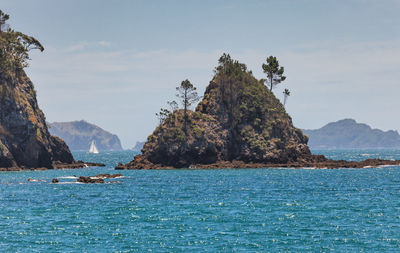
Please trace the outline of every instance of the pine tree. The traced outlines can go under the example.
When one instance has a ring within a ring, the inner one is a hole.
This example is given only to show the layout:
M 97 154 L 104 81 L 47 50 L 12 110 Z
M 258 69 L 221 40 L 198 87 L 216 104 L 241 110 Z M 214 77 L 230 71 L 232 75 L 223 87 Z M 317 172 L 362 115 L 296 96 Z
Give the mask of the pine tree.
M 184 130 L 186 134 L 187 132 L 187 124 L 188 120 L 187 111 L 193 103 L 197 102 L 200 98 L 197 93 L 196 88 L 187 78 L 186 80 L 182 81 L 180 86 L 176 88 L 177 92 L 176 96 L 180 99 L 184 109 Z
M 262 67 L 264 71 L 267 75 L 267 79 L 266 80 L 267 84 L 270 88 L 271 92 L 273 88 L 273 87 L 277 85 L 286 79 L 286 76 L 283 76 L 284 71 L 284 67 L 280 66 L 279 67 L 279 62 L 276 57 L 272 56 L 271 56 L 267 58 L 267 64 L 263 64 Z

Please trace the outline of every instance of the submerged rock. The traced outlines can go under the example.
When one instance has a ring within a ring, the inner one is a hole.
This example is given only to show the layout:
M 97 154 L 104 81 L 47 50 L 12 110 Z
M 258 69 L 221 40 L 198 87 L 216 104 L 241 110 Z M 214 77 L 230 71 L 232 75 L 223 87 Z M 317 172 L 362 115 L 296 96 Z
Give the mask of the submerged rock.
M 99 174 L 93 177 L 105 179 L 115 178 L 119 178 L 124 176 L 121 174 L 110 174 L 106 173 L 108 174 Z
M 86 177 L 82 176 L 78 178 L 77 182 L 86 183 L 104 183 L 104 179 L 98 178 Z

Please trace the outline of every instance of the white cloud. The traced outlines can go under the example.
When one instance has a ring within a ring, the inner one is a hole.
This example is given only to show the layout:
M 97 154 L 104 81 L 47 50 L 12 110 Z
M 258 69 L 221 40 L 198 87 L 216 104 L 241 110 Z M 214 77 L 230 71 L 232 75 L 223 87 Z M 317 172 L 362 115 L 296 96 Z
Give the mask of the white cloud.
M 66 48 L 60 50 L 70 53 L 82 51 L 88 48 L 108 47 L 112 44 L 111 43 L 107 41 L 90 41 L 92 42 L 85 41 L 81 41 L 79 42 L 69 46 Z
M 104 47 L 108 47 L 111 46 L 111 43 L 107 41 L 101 41 L 97 42 L 97 44 Z

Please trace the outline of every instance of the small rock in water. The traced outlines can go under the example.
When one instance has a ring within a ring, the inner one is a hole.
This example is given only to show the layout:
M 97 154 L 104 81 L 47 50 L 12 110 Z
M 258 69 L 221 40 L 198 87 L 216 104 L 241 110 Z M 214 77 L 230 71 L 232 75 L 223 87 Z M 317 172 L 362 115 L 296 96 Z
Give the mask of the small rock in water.
M 78 178 L 77 182 L 86 183 L 104 183 L 104 180 L 100 178 L 96 178 L 96 179 L 89 177 L 84 177 L 82 176 Z
M 29 177 L 28 182 L 45 182 L 43 180 L 39 179 L 34 179 L 30 178 Z
M 106 173 L 108 174 L 99 174 L 93 177 L 100 178 L 106 178 L 104 179 L 113 178 L 121 177 L 124 175 L 120 174 L 110 174 Z
M 52 181 L 52 183 L 58 183 L 60 181 L 56 178 L 53 178 Z

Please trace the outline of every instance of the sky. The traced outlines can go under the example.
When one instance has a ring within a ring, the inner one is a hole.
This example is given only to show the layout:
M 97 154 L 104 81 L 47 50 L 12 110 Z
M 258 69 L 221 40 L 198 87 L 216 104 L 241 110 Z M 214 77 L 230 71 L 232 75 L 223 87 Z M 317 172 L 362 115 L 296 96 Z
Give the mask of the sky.
M 291 92 L 286 107 L 296 127 L 307 129 L 319 128 L 330 122 L 346 118 L 353 118 L 374 128 L 400 130 L 400 117 L 396 117 L 400 102 L 400 0 L 343 0 L 331 1 L 309 0 L 250 0 L 246 1 L 224 0 L 139 1 L 75 0 L 64 1 L 46 0 L 1 0 L 1 9 L 10 15 L 9 23 L 12 28 L 33 36 L 39 40 L 46 49 L 42 52 L 31 52 L 30 66 L 26 70 L 37 91 L 39 105 L 50 123 L 83 119 L 119 136 L 125 149 L 133 147 L 136 141 L 145 141 L 157 124 L 155 113 L 167 106 L 166 102 L 175 99 L 175 88 L 186 78 L 196 85 L 201 96 L 211 79 L 219 57 L 225 52 L 249 67 L 257 78 L 265 78 L 261 66 L 269 55 L 276 56 L 285 70 L 286 80 L 273 90 L 275 95 L 283 101 L 283 89 L 288 88 Z

